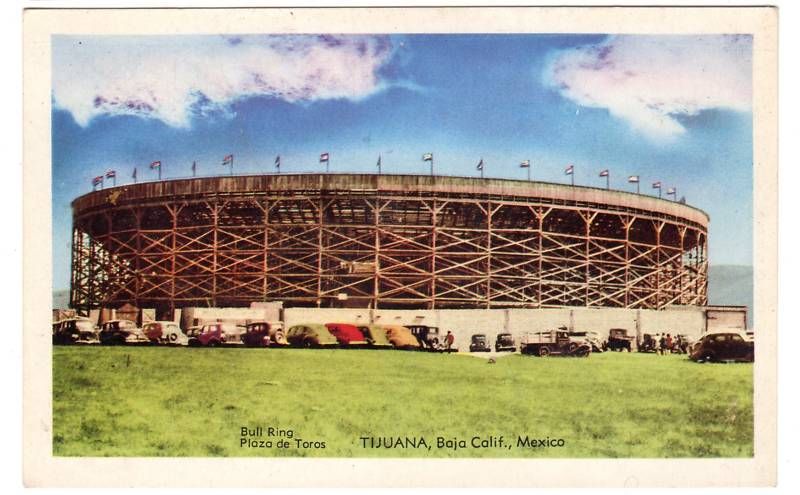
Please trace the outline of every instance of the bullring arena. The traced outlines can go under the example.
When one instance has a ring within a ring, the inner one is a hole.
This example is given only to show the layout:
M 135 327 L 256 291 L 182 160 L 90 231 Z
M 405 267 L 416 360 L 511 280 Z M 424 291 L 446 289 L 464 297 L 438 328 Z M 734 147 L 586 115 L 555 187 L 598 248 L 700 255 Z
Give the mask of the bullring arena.
M 293 317 L 307 321 L 334 317 L 367 320 L 392 319 L 403 323 L 420 322 L 443 325 L 465 321 L 480 325 L 477 310 L 488 318 L 486 325 L 515 331 L 512 315 L 525 315 L 519 326 L 534 327 L 557 320 L 569 325 L 586 318 L 639 331 L 648 317 L 661 332 L 668 323 L 702 325 L 699 310 L 707 304 L 707 234 L 709 218 L 703 211 L 681 203 L 620 191 L 528 181 L 435 176 L 355 174 L 285 174 L 181 179 L 125 185 L 92 192 L 73 200 L 73 239 L 70 305 L 80 313 L 129 306 L 155 309 L 160 318 L 189 307 L 246 308 L 254 303 L 281 302 L 288 325 Z

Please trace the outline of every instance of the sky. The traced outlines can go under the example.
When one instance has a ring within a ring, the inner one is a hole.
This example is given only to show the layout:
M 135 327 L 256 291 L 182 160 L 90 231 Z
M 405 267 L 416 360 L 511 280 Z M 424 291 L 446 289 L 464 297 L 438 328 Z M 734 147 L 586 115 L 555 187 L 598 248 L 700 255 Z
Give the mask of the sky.
M 480 176 L 476 166 L 482 158 L 486 177 L 525 179 L 520 162 L 530 160 L 533 180 L 570 183 L 564 167 L 572 163 L 576 185 L 605 187 L 599 172 L 609 168 L 612 189 L 635 191 L 627 176 L 640 175 L 641 194 L 659 194 L 650 184 L 657 181 L 709 214 L 709 263 L 752 265 L 752 38 L 739 35 L 667 36 L 548 35 L 544 34 L 416 35 L 53 36 L 52 83 L 53 261 L 54 289 L 69 288 L 71 200 L 92 190 L 92 178 L 115 169 L 117 185 L 130 184 L 135 167 L 139 182 L 158 178 L 147 164 L 160 160 L 164 179 L 190 176 L 193 160 L 199 177 L 231 173 L 222 163 L 224 155 L 234 154 L 234 173 L 273 173 L 275 157 L 281 155 L 281 173 L 325 171 L 318 155 L 329 152 L 331 172 L 375 173 L 379 155 L 383 173 L 430 173 L 421 155 L 432 152 L 437 175 Z

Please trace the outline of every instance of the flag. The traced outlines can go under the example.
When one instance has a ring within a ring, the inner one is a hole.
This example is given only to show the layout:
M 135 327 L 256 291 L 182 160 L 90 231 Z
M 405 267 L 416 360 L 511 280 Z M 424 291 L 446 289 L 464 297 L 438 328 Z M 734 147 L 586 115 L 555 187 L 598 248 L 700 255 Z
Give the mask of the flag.
M 379 169 L 381 166 L 381 156 L 380 154 L 377 161 L 377 165 L 376 165 Z
M 134 167 L 132 175 L 132 178 L 135 180 L 137 177 L 137 169 L 138 168 Z
M 330 162 L 329 161 L 329 153 L 325 152 L 320 155 L 320 160 L 319 158 L 320 163 Z
M 520 168 L 529 168 L 530 166 L 530 160 L 526 160 L 520 163 Z
M 161 162 L 159 161 L 155 161 L 150 164 L 150 168 L 153 169 L 162 167 L 161 166 Z
M 483 170 L 484 166 L 484 164 L 483 159 L 480 159 L 479 163 L 477 165 L 477 170 Z
M 652 183 L 652 188 L 655 189 L 661 189 L 661 182 L 659 181 Z
M 276 168 L 280 168 L 281 160 L 280 155 L 277 155 L 274 163 Z
M 231 154 L 224 156 L 222 163 L 223 166 L 232 165 L 233 161 L 233 155 Z
M 116 176 L 116 171 L 110 169 L 106 171 L 105 176 L 107 178 L 115 178 Z
M 95 186 L 102 183 L 103 181 L 103 176 L 101 175 L 102 176 L 97 176 L 93 178 L 92 182 L 93 186 Z
M 609 175 L 609 170 L 607 169 L 605 169 L 601 171 L 599 175 L 601 177 L 608 177 Z
M 422 160 L 425 161 L 431 161 L 433 160 L 433 156 L 432 153 L 426 153 L 422 156 Z
M 573 175 L 574 171 L 574 165 L 568 165 L 565 169 L 565 175 Z
M 192 169 L 191 169 L 193 174 L 197 173 L 196 172 L 196 161 L 193 161 L 192 165 Z
M 633 176 L 629 176 L 628 181 L 630 183 L 639 183 L 639 176 L 637 175 Z
M 676 193 L 676 188 L 674 187 L 670 187 L 669 189 L 668 187 L 667 194 L 670 195 L 675 195 Z

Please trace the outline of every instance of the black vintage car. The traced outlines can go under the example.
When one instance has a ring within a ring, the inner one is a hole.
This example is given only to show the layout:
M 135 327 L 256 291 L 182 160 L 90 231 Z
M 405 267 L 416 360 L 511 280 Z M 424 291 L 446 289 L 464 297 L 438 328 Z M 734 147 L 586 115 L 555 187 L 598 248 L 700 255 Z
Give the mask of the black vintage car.
M 633 337 L 627 335 L 627 329 L 613 328 L 609 330 L 609 337 L 606 345 L 608 350 L 620 351 L 626 350 L 631 353 L 631 350 Z
M 471 336 L 471 342 L 469 348 L 469 352 L 491 352 L 491 348 L 489 344 L 488 340 L 485 334 L 475 334 Z
M 512 334 L 508 333 L 501 333 L 496 336 L 495 348 L 496 352 L 515 352 L 516 348 L 515 342 Z
M 743 334 L 735 331 L 719 331 L 704 335 L 692 348 L 690 359 L 699 362 L 729 361 L 754 362 L 754 343 Z
M 657 352 L 658 348 L 658 342 L 657 337 L 651 334 L 645 333 L 642 337 L 642 341 L 638 345 L 638 352 L 651 353 Z
M 252 347 L 269 347 L 271 343 L 270 333 L 272 328 L 268 322 L 253 322 L 246 325 L 245 330 L 240 336 L 242 342 L 245 346 Z
M 591 354 L 591 345 L 584 341 L 576 341 L 570 338 L 569 333 L 564 330 L 551 330 L 527 333 L 523 336 L 520 343 L 520 352 L 524 354 L 544 357 L 553 355 L 564 356 L 586 357 Z

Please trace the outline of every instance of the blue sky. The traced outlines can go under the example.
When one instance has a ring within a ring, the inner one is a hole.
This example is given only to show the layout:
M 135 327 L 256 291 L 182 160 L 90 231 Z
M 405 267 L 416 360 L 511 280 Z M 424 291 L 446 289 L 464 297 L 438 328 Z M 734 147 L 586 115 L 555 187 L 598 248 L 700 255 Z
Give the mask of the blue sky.
M 574 163 L 576 185 L 604 186 L 598 171 L 610 168 L 612 189 L 634 190 L 625 180 L 628 175 L 641 175 L 643 194 L 653 194 L 650 183 L 658 180 L 710 215 L 710 263 L 752 265 L 752 109 L 751 38 L 734 36 L 492 35 L 292 36 L 199 36 L 99 37 L 57 36 L 53 38 L 53 185 L 54 289 L 69 287 L 71 200 L 92 190 L 91 179 L 109 169 L 117 170 L 117 184 L 129 183 L 135 166 L 140 181 L 157 178 L 146 164 L 160 159 L 164 179 L 191 176 L 191 163 L 196 160 L 200 177 L 228 173 L 221 165 L 223 155 L 234 154 L 236 173 L 272 172 L 275 156 L 280 154 L 283 172 L 320 172 L 319 153 L 330 152 L 332 172 L 374 172 L 380 154 L 384 173 L 429 173 L 420 155 L 433 152 L 437 174 L 480 175 L 475 166 L 482 157 L 488 177 L 525 178 L 519 162 L 530 159 L 535 180 L 569 183 L 564 167 Z

